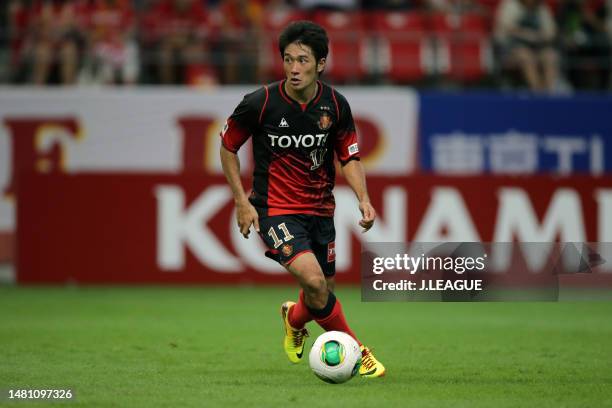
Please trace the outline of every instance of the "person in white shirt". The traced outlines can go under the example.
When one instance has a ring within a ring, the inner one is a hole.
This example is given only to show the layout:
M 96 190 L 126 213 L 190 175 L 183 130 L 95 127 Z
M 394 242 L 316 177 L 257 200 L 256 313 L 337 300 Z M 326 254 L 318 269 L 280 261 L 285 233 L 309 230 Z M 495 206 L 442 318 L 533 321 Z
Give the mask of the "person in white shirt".
M 494 32 L 496 40 L 501 47 L 503 63 L 517 67 L 531 90 L 538 91 L 553 91 L 558 78 L 559 64 L 559 58 L 555 43 L 557 28 L 552 14 L 547 5 L 539 0 L 502 0 L 497 10 Z

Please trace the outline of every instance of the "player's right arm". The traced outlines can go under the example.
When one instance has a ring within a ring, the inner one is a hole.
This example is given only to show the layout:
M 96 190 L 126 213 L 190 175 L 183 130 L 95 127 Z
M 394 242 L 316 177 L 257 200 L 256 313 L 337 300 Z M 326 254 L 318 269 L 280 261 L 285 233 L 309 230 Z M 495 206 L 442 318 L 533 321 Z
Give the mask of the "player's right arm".
M 240 162 L 236 153 L 230 151 L 222 144 L 220 151 L 220 157 L 224 173 L 233 194 L 236 211 L 237 223 L 241 233 L 247 239 L 249 235 L 251 225 L 253 225 L 256 231 L 259 232 L 259 225 L 257 212 L 253 206 L 249 201 L 241 181 L 240 174 Z
M 225 176 L 232 191 L 235 203 L 237 222 L 240 231 L 245 238 L 249 236 L 251 225 L 259 232 L 259 223 L 257 211 L 249 201 L 240 177 L 240 162 L 237 153 L 240 148 L 248 139 L 259 124 L 262 112 L 267 101 L 267 89 L 263 88 L 250 94 L 246 95 L 228 119 L 221 133 L 220 159 Z

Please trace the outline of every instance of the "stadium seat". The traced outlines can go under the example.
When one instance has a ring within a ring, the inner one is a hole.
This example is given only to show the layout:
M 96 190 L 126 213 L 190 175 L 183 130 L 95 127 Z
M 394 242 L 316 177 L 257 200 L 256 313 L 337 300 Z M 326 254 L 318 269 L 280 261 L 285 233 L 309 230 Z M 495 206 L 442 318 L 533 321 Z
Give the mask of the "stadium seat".
M 489 33 L 486 20 L 481 14 L 465 14 L 461 15 L 437 14 L 432 17 L 431 23 L 436 43 L 436 69 L 438 73 L 454 80 L 465 82 L 472 82 L 482 79 L 492 68 L 492 53 Z
M 26 38 L 29 24 L 30 14 L 27 8 L 21 3 L 18 2 L 8 7 L 7 23 L 10 28 L 6 31 L 10 53 L 10 67 L 13 69 L 17 69 L 22 60 L 24 48 L 26 43 Z
M 263 32 L 260 56 L 261 55 L 260 65 L 267 79 L 272 80 L 279 80 L 284 77 L 284 73 L 282 64 L 282 60 L 279 53 L 278 44 L 278 37 L 283 29 L 292 21 L 303 20 L 307 17 L 303 11 L 297 10 L 274 10 L 270 12 L 263 13 L 263 19 L 262 24 Z
M 560 10 L 562 4 L 562 0 L 545 0 L 544 2 L 549 8 L 554 17 Z M 605 3 L 605 1 L 602 1 L 596 0 L 594 1 L 587 1 L 584 3 L 594 3 L 592 4 L 599 3 Z
M 419 12 L 375 12 L 372 16 L 372 27 L 375 33 L 378 53 L 379 72 L 387 76 L 394 81 L 404 82 L 417 81 L 424 78 L 431 68 L 431 46 L 426 36 L 426 18 Z
M 335 82 L 348 82 L 360 80 L 365 76 L 369 61 L 373 60 L 365 31 L 363 27 L 363 15 L 359 12 L 344 12 L 316 11 L 313 16 L 313 21 L 326 29 L 330 38 L 330 48 L 325 75 Z

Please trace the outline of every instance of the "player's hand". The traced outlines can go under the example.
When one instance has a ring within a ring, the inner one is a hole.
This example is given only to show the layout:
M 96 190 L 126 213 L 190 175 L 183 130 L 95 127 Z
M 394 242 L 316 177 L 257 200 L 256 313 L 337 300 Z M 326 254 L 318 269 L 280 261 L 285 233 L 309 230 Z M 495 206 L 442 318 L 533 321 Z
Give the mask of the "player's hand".
M 237 223 L 241 233 L 245 239 L 249 237 L 251 224 L 255 227 L 255 231 L 259 233 L 260 230 L 259 225 L 258 214 L 254 207 L 247 201 L 240 203 L 236 204 L 236 209 Z
M 363 233 L 367 232 L 373 225 L 376 217 L 376 212 L 374 208 L 369 201 L 363 201 L 359 203 L 359 208 L 363 218 L 359 221 L 359 225 L 363 228 Z

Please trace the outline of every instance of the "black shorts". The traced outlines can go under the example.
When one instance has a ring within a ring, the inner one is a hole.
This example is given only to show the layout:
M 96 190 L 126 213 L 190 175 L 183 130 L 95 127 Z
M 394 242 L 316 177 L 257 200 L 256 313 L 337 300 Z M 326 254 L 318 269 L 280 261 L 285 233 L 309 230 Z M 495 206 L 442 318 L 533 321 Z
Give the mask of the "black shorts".
M 268 216 L 259 217 L 260 235 L 270 250 L 266 252 L 267 256 L 285 266 L 289 265 L 299 256 L 307 252 L 313 253 L 316 257 L 325 276 L 330 277 L 335 275 L 335 230 L 333 217 L 325 217 L 303 214 L 292 214 L 288 215 Z

